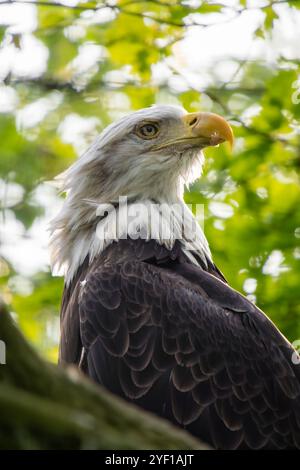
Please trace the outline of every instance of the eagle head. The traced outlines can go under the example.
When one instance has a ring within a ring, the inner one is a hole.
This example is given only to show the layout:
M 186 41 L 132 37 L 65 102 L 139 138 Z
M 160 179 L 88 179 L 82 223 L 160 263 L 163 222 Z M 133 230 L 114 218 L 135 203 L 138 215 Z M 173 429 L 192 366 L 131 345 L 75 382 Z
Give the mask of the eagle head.
M 68 194 L 61 211 L 53 221 L 51 227 L 54 243 L 54 259 L 71 258 L 67 253 L 76 248 L 82 255 L 84 251 L 78 245 L 78 238 L 87 246 L 90 235 L 95 226 L 95 205 L 104 204 L 118 204 L 119 196 L 126 196 L 129 201 L 150 200 L 160 202 L 173 203 L 182 200 L 184 185 L 188 184 L 200 176 L 203 163 L 202 149 L 208 146 L 214 146 L 226 141 L 233 142 L 233 135 L 230 125 L 221 117 L 209 112 L 188 113 L 181 107 L 166 105 L 156 105 L 130 114 L 111 124 L 97 137 L 92 145 L 68 170 L 58 177 L 61 189 Z M 64 256 L 60 254 L 63 250 Z
M 160 199 L 164 198 L 171 199 L 183 192 L 183 185 L 189 183 L 200 176 L 203 160 L 202 149 L 208 146 L 214 146 L 226 141 L 233 142 L 233 135 L 230 125 L 221 117 L 215 114 L 206 112 L 188 113 L 181 107 L 166 105 L 157 105 L 132 113 L 109 125 L 97 138 L 85 154 L 66 172 L 62 176 L 64 190 L 72 189 L 76 193 L 81 190 L 82 183 L 85 187 L 85 198 L 97 198 L 97 201 L 111 202 L 121 195 L 132 197 Z

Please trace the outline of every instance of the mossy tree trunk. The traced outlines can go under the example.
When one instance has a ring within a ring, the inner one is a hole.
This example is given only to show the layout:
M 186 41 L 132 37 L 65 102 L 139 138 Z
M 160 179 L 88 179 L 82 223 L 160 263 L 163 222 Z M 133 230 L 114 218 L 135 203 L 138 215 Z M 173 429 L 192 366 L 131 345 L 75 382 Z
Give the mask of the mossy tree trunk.
M 196 440 L 188 434 L 172 426 L 166 422 L 140 410 L 113 396 L 84 377 L 73 367 L 64 369 L 46 362 L 34 351 L 21 334 L 4 307 L 0 305 L 0 340 L 4 341 L 6 352 L 6 364 L 0 364 L 0 449 L 7 449 L 208 449 L 206 445 Z

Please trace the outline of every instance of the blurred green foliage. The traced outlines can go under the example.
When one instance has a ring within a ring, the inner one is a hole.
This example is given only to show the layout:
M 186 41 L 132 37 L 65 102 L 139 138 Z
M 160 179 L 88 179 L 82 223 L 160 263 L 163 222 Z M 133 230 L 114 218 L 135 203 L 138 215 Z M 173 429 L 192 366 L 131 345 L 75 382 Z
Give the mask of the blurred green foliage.
M 33 74 L 7 68 L 7 73 L 0 72 L 0 96 L 10 97 L 13 104 L 2 108 L 0 98 L 0 221 L 0 292 L 9 304 L 26 336 L 49 358 L 56 361 L 58 332 L 58 314 L 63 282 L 61 278 L 51 276 L 49 268 L 45 266 L 28 273 L 19 267 L 20 250 L 14 255 L 7 252 L 7 237 L 16 244 L 32 238 L 32 228 L 39 222 L 39 231 L 45 231 L 54 195 L 41 197 L 38 189 L 69 165 L 103 127 L 123 113 L 156 103 L 181 103 L 189 111 L 201 109 L 220 113 L 231 121 L 235 131 L 236 143 L 233 152 L 224 146 L 206 151 L 207 160 L 204 174 L 186 193 L 186 203 L 205 203 L 205 231 L 216 262 L 232 286 L 249 296 L 269 315 L 290 340 L 300 338 L 300 270 L 300 187 L 299 183 L 300 145 L 299 122 L 300 104 L 299 58 L 277 54 L 272 63 L 256 58 L 233 59 L 231 50 L 223 61 L 235 64 L 235 70 L 230 80 L 215 73 L 214 63 L 209 69 L 210 78 L 204 86 L 195 87 L 195 75 L 201 81 L 202 69 L 193 70 L 193 81 L 175 61 L 178 47 L 191 30 L 197 28 L 208 32 L 211 22 L 232 21 L 254 7 L 251 1 L 239 0 L 228 2 L 159 0 L 153 1 L 121 0 L 114 2 L 77 1 L 51 6 L 49 2 L 35 2 L 36 23 L 31 32 L 16 31 L 9 21 L 1 21 L 1 0 L 0 5 L 0 49 L 11 48 L 16 63 L 29 34 L 36 39 L 46 54 L 45 66 L 37 72 L 34 67 L 37 59 L 33 49 L 32 58 Z M 256 1 L 261 11 L 260 21 L 252 36 L 262 44 L 272 39 L 273 30 L 282 15 L 277 5 L 284 3 L 287 9 L 296 12 L 300 5 L 298 1 Z M 26 258 L 38 264 L 39 252 L 32 243 Z M 156 65 L 163 66 L 161 76 L 154 78 Z M 13 221 L 11 235 L 7 227 L 8 221 Z M 201 46 L 194 52 L 201 55 Z

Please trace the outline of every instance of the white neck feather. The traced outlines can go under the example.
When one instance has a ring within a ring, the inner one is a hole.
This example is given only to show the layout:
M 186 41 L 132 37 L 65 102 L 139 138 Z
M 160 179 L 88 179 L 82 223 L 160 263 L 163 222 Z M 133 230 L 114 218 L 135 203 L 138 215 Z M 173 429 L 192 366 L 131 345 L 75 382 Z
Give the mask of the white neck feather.
M 199 256 L 204 264 L 211 258 L 209 247 L 203 232 L 192 213 L 182 200 L 178 200 L 176 204 L 171 205 L 167 202 L 155 203 L 149 199 L 144 199 L 123 206 L 122 204 L 114 210 L 114 206 L 108 204 L 100 206 L 102 213 L 107 212 L 104 218 L 99 217 L 99 205 L 90 203 L 90 207 L 93 207 L 94 220 L 89 229 L 85 228 L 71 229 L 68 237 L 65 231 L 55 231 L 51 241 L 53 265 L 56 273 L 64 273 L 67 284 L 71 281 L 80 266 L 88 255 L 90 262 L 114 241 L 128 238 L 132 239 L 141 238 L 145 240 L 154 240 L 171 250 L 176 240 L 180 240 L 184 251 L 191 261 L 197 264 L 193 252 Z M 54 220 L 53 225 L 58 223 Z

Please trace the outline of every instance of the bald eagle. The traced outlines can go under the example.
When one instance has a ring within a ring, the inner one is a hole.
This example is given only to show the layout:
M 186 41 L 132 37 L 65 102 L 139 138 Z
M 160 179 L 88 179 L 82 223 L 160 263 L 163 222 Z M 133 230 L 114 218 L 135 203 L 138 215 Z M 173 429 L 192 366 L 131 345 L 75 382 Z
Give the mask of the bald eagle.
M 245 297 L 230 287 L 213 261 L 204 233 L 183 201 L 184 186 L 195 180 L 200 175 L 203 163 L 203 148 L 233 140 L 232 129 L 222 117 L 211 113 L 188 113 L 180 107 L 157 105 L 131 114 L 108 126 L 96 139 L 92 145 L 60 178 L 61 188 L 67 195 L 60 213 L 52 222 L 51 248 L 54 265 L 64 269 L 65 281 L 61 310 L 60 362 L 77 365 L 91 378 L 113 393 L 184 428 L 218 449 L 275 449 L 300 448 L 300 361 L 296 351 L 264 313 Z M 123 215 L 138 206 L 143 209 L 129 221 Z M 120 201 L 120 196 L 128 198 L 125 210 Z M 113 229 L 116 214 L 119 222 L 118 232 Z

